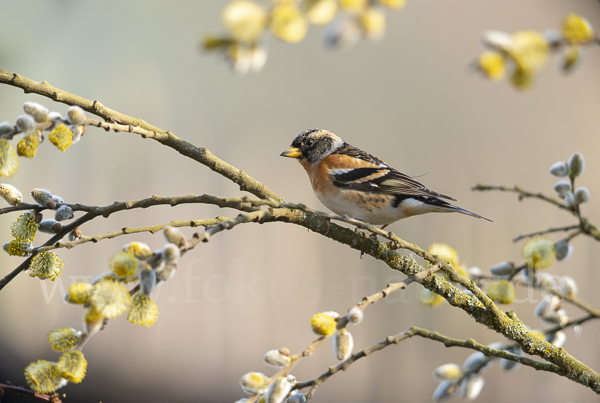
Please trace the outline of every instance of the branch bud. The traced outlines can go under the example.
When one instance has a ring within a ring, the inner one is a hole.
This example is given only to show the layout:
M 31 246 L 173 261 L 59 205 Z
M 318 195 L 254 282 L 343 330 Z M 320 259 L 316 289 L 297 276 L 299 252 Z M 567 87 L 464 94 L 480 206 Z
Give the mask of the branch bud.
M 563 198 L 569 193 L 571 189 L 571 184 L 566 181 L 559 181 L 554 184 L 553 188 L 559 197 Z
M 561 161 L 562 162 L 557 162 L 553 164 L 550 168 L 549 173 L 554 176 L 559 178 L 566 177 L 569 173 L 569 169 L 566 163 Z
M 265 395 L 265 399 L 266 403 L 281 403 L 287 396 L 296 382 L 296 378 L 290 374 L 285 377 L 280 377 L 274 380 L 269 387 Z
M 471 401 L 476 399 L 479 395 L 485 383 L 484 378 L 476 374 L 470 374 L 467 378 L 462 381 L 460 386 L 460 390 L 462 398 Z
M 171 226 L 166 226 L 164 229 L 163 234 L 166 240 L 170 243 L 175 245 L 179 247 L 183 247 L 186 242 L 186 237 L 182 234 L 180 230 Z
M 562 240 L 554 244 L 555 245 L 556 259 L 560 261 L 567 259 L 571 256 L 573 250 L 573 246 L 567 242 L 563 240 Z
M 36 129 L 36 123 L 33 117 L 25 114 L 26 115 L 19 115 L 16 119 L 15 123 L 18 130 L 23 133 L 28 134 L 32 132 Z
M 47 219 L 40 222 L 38 230 L 41 232 L 51 234 L 55 234 L 61 232 L 63 227 L 62 224 L 57 221 L 53 219 Z
M 578 291 L 578 286 L 575 280 L 572 278 L 568 276 L 562 276 L 560 279 L 560 290 L 561 294 L 567 297 L 572 297 L 576 296 L 579 290 Z
M 49 115 L 49 110 L 45 107 L 37 103 L 33 102 L 26 102 L 23 104 L 23 108 L 26 113 L 34 118 L 35 122 L 41 123 L 49 120 L 48 113 Z
M 67 119 L 71 125 L 78 126 L 78 125 L 82 125 L 85 121 L 86 118 L 85 113 L 81 107 L 77 106 L 71 106 L 67 111 Z
M 58 221 L 62 221 L 66 220 L 71 219 L 74 217 L 74 213 L 72 209 L 67 205 L 63 203 L 56 211 L 55 215 L 55 219 Z
M 585 165 L 585 161 L 581 153 L 575 152 L 568 160 L 569 175 L 572 179 L 578 176 L 583 172 Z
M 268 378 L 265 374 L 257 372 L 249 372 L 242 376 L 240 380 L 240 385 L 244 391 L 249 394 L 260 393 L 264 393 L 267 388 L 267 384 Z
M 589 197 L 589 191 L 586 187 L 582 187 L 577 189 L 574 193 L 574 199 L 576 204 L 582 204 L 588 201 Z
M 264 362 L 269 366 L 276 368 L 283 368 L 288 365 L 291 361 L 290 352 L 288 348 L 282 348 L 278 350 L 271 350 L 266 353 L 263 358 Z
M 433 378 L 441 381 L 445 380 L 450 381 L 455 381 L 459 380 L 463 376 L 463 372 L 461 370 L 460 366 L 454 363 L 450 363 L 439 366 L 435 369 L 433 373 Z
M 511 274 L 514 268 L 514 264 L 511 262 L 501 262 L 489 268 L 490 272 L 493 276 L 500 277 L 506 276 Z
M 353 338 L 350 332 L 348 332 L 345 328 L 341 328 L 335 335 L 333 341 L 333 347 L 334 355 L 338 360 L 343 361 L 347 359 L 351 356 L 353 347 Z
M 357 307 L 354 307 L 350 308 L 346 316 L 348 322 L 355 324 L 358 324 L 362 322 L 364 315 L 363 311 Z
M 13 206 L 17 206 L 21 204 L 23 200 L 23 197 L 21 193 L 17 188 L 12 185 L 8 184 L 0 184 L 0 197 L 6 200 L 9 204 Z

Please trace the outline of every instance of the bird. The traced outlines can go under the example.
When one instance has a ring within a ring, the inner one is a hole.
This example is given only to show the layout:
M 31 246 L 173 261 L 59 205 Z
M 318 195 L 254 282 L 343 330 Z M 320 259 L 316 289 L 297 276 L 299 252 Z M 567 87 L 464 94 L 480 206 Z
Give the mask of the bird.
M 373 225 L 382 225 L 382 229 L 393 222 L 413 216 L 435 212 L 456 212 L 489 221 L 491 220 L 450 203 L 456 199 L 429 189 L 413 178 L 393 168 L 378 158 L 362 150 L 347 143 L 334 133 L 323 129 L 311 129 L 300 133 L 280 156 L 297 159 L 308 174 L 315 195 L 325 206 L 338 215 L 346 215 Z

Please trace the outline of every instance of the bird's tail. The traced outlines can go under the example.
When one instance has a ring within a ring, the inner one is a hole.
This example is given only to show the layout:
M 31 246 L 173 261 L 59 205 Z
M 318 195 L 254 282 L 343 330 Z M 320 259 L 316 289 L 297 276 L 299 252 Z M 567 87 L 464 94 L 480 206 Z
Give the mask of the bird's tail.
M 481 219 L 491 222 L 493 222 L 493 221 L 487 218 L 474 213 L 465 209 L 449 204 L 448 205 L 448 210 L 451 211 L 456 212 L 475 217 Z

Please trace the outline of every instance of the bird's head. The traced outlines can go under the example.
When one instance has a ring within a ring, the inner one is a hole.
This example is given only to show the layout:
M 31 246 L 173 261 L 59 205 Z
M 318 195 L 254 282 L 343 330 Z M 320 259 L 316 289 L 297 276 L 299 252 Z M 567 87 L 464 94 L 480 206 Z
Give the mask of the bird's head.
M 301 163 L 306 161 L 310 164 L 316 163 L 332 153 L 337 149 L 344 144 L 343 140 L 336 135 L 326 130 L 320 129 L 310 129 L 299 134 L 293 141 L 290 148 L 279 155 L 291 158 L 297 158 Z

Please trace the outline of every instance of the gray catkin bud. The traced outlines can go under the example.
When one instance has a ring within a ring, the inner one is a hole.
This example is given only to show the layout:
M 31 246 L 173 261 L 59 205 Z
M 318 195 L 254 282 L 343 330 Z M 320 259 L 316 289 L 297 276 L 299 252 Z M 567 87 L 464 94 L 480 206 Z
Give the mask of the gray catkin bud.
M 19 205 L 23 202 L 23 197 L 21 193 L 17 188 L 12 185 L 8 184 L 0 184 L 0 196 L 6 200 L 10 205 L 15 206 Z
M 289 375 L 285 377 L 280 377 L 274 380 L 270 385 L 265 395 L 265 399 L 266 403 L 281 403 L 287 396 L 296 382 L 296 377 Z
M 297 390 L 290 395 L 286 401 L 286 403 L 306 403 L 307 401 L 306 396 L 301 392 Z
M 140 266 L 139 274 L 138 274 L 140 281 L 140 287 L 142 291 L 145 295 L 149 296 L 155 287 L 157 278 L 156 271 L 150 268 Z
M 77 106 L 71 106 L 67 111 L 67 118 L 70 124 L 75 126 L 83 124 L 86 118 L 85 113 L 81 107 Z
M 519 368 L 521 364 L 515 361 L 505 359 L 501 359 L 500 365 L 502 369 L 502 370 L 507 371 L 515 370 Z
M 443 401 L 450 400 L 458 394 L 459 390 L 459 386 L 456 382 L 450 381 L 442 381 L 435 390 L 433 396 L 433 401 Z
M 481 36 L 481 40 L 484 45 L 485 46 L 491 49 L 505 51 L 512 46 L 512 39 L 510 35 L 504 32 L 492 30 L 484 31 Z
M 560 305 L 560 299 L 555 295 L 546 295 L 542 300 L 535 309 L 535 315 L 539 317 L 545 317 L 550 315 L 558 309 Z
M 31 195 L 34 200 L 39 204 L 44 207 L 47 207 L 51 199 L 52 201 L 52 196 L 51 192 L 45 189 L 37 188 L 32 190 L 31 191 Z
M 481 352 L 478 351 L 471 354 L 464 362 L 462 366 L 464 372 L 477 371 L 482 368 L 489 363 L 491 359 L 487 357 Z
M 158 271 L 157 278 L 158 281 L 162 283 L 168 280 L 173 277 L 177 269 L 177 267 L 176 263 L 172 263 L 170 264 L 165 266 L 162 270 Z
M 352 353 L 353 345 L 353 338 L 351 334 L 345 328 L 341 328 L 335 335 L 333 341 L 333 347 L 334 355 L 337 359 L 341 361 L 348 359 Z
M 18 130 L 23 133 L 28 134 L 32 132 L 36 129 L 36 123 L 33 117 L 29 115 L 25 114 L 23 115 L 19 115 L 16 119 L 15 123 Z
M 546 340 L 550 343 L 554 345 L 559 348 L 563 346 L 565 342 L 567 337 L 565 333 L 562 331 L 558 331 L 553 333 L 548 333 L 546 336 Z
M 471 401 L 476 399 L 479 395 L 485 383 L 484 378 L 476 374 L 470 374 L 467 378 L 462 380 L 460 389 L 462 398 Z
M 168 242 L 180 247 L 184 245 L 186 241 L 186 240 L 183 234 L 177 229 L 171 226 L 166 226 L 163 231 L 163 234 L 165 238 Z
M 559 197 L 563 198 L 570 192 L 571 188 L 571 186 L 569 182 L 565 181 L 559 181 L 554 184 L 553 188 Z
M 283 368 L 289 364 L 291 360 L 289 349 L 284 348 L 277 350 L 270 350 L 264 355 L 263 360 L 266 365 L 276 368 Z
M 554 247 L 556 256 L 556 259 L 559 261 L 565 260 L 565 259 L 569 258 L 572 253 L 573 249 L 573 246 L 567 242 L 563 240 L 557 242 Z
M 565 196 L 565 206 L 569 208 L 570 209 L 574 209 L 577 205 L 573 193 L 567 193 Z
M 338 48 L 352 45 L 358 41 L 360 37 L 360 31 L 356 23 L 349 18 L 345 18 L 341 16 L 337 16 L 331 23 L 327 25 L 324 38 L 325 45 L 334 48 Z
M 534 275 L 534 286 L 544 292 L 548 293 L 554 290 L 558 287 L 558 281 L 556 277 L 549 273 L 539 272 Z
M 549 173 L 554 176 L 557 177 L 566 177 L 569 173 L 569 168 L 565 162 L 555 162 L 550 168 Z
M 363 311 L 361 310 L 357 307 L 353 307 L 351 308 L 350 308 L 346 316 L 348 322 L 355 324 L 359 324 L 363 319 L 364 315 Z
M 4 121 L 0 123 L 0 135 L 4 135 L 10 133 L 14 131 L 14 127 L 8 122 L 6 121 Z
M 581 204 L 587 202 L 589 198 L 589 191 L 586 187 L 582 187 L 577 189 L 574 193 L 574 197 L 576 205 L 577 204 Z
M 57 195 L 52 195 L 52 198 L 57 204 L 64 203 L 64 199 L 61 197 Z
M 562 35 L 557 31 L 552 29 L 550 29 L 543 31 L 542 34 L 547 41 L 550 48 L 551 47 L 558 46 L 561 42 L 563 39 Z
M 55 215 L 55 219 L 58 221 L 62 221 L 70 219 L 74 217 L 74 214 L 72 209 L 67 205 L 63 204 L 56 211 Z
M 267 384 L 268 378 L 265 374 L 257 372 L 249 372 L 242 376 L 239 383 L 244 392 L 249 394 L 258 393 L 264 393 Z
M 560 291 L 563 296 L 572 297 L 576 296 L 579 290 L 578 291 L 578 286 L 575 280 L 569 276 L 562 276 L 560 279 Z
M 175 245 L 170 243 L 164 246 L 162 253 L 166 263 L 168 264 L 178 260 L 177 259 L 180 257 L 180 249 Z
M 60 122 L 64 121 L 64 119 L 60 113 L 58 112 L 53 111 L 48 114 L 48 116 L 51 121 L 55 122 L 62 121 Z
M 77 126 L 75 126 L 71 128 L 72 134 L 72 144 L 79 142 L 81 138 L 86 131 L 85 127 L 81 125 Z
M 514 264 L 511 262 L 501 262 L 489 268 L 491 274 L 497 277 L 501 277 L 506 276 L 511 274 L 514 268 Z
M 57 221 L 53 219 L 47 219 L 40 222 L 38 230 L 41 232 L 45 233 L 54 234 L 58 233 L 62 231 L 62 224 Z
M 482 270 L 478 267 L 469 267 L 468 270 L 469 277 L 470 279 L 479 278 L 483 276 L 483 274 Z
M 28 114 L 32 116 L 36 122 L 40 123 L 44 122 L 48 120 L 49 110 L 45 107 L 40 104 L 33 102 L 25 102 L 23 105 L 23 110 Z
M 456 381 L 460 379 L 463 375 L 463 373 L 459 365 L 454 363 L 447 363 L 449 364 L 444 364 L 436 368 L 433 373 L 434 378 L 441 381 L 445 380 L 450 381 Z
M 560 309 L 556 311 L 547 315 L 541 317 L 542 321 L 547 322 L 545 323 L 559 324 L 560 326 L 564 326 L 568 323 L 569 319 L 567 312 L 563 309 Z
M 518 369 L 521 365 L 521 364 L 515 361 L 503 359 L 501 359 L 501 368 L 506 371 Z M 522 355 L 523 353 L 521 347 L 517 345 L 510 348 L 508 351 L 513 353 L 517 355 Z
M 576 152 L 568 159 L 569 176 L 573 178 L 577 177 L 583 172 L 585 165 L 585 161 L 581 153 Z

